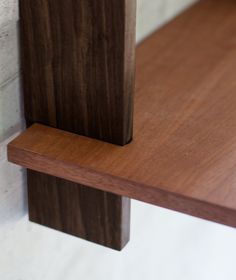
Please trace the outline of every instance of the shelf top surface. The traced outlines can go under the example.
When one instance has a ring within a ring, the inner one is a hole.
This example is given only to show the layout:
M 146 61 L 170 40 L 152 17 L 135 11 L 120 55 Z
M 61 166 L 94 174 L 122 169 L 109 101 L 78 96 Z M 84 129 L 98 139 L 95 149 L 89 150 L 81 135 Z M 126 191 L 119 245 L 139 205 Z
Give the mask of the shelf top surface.
M 134 126 L 134 138 L 131 144 L 121 147 L 36 124 L 32 126 L 9 145 L 9 160 L 24 166 L 77 182 L 141 200 L 228 225 L 236 226 L 236 80 L 235 76 L 236 54 L 236 1 L 205 0 L 198 3 L 140 44 L 137 50 L 137 73 Z M 25 156 L 20 156 L 22 150 Z

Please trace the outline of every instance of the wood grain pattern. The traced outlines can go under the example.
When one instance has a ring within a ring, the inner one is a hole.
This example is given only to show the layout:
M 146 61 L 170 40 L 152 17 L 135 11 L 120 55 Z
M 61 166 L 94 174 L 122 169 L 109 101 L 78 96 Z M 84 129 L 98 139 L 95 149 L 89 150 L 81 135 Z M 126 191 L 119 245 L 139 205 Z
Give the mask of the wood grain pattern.
M 236 63 L 236 42 L 234 34 L 236 34 L 236 1 L 205 0 L 199 3 L 146 40 L 137 49 L 137 79 L 136 102 L 134 122 L 134 141 L 128 145 L 121 147 L 36 124 L 9 145 L 9 160 L 23 166 L 86 185 L 144 201 L 227 225 L 236 227 L 236 93 L 236 83 L 234 71 Z
M 98 1 L 90 0 L 65 1 L 61 0 L 22 0 L 20 3 L 21 23 L 22 62 L 25 108 L 25 116 L 28 124 L 34 123 L 35 121 L 69 131 L 121 145 L 127 144 L 132 139 L 133 113 L 134 72 L 135 30 L 135 0 L 102 0 Z
M 26 122 L 28 126 L 36 122 L 121 145 L 124 145 L 131 141 L 133 127 L 134 58 L 135 42 L 135 20 L 136 0 L 102 0 L 98 1 L 90 0 L 70 0 L 66 1 L 58 0 L 21 0 L 20 6 L 21 54 Z M 121 249 L 129 239 L 127 232 L 130 211 L 127 203 L 127 199 L 101 192 L 89 190 L 86 196 L 86 189 L 79 185 L 70 183 L 71 192 L 66 194 L 64 205 L 74 198 L 79 192 L 83 193 L 83 204 L 93 204 L 97 207 L 90 208 L 90 214 L 81 204 L 81 200 L 78 199 L 76 210 L 78 219 L 93 216 L 93 223 L 78 229 L 68 227 L 67 232 L 84 237 L 84 230 L 89 239 L 107 246 Z M 48 197 L 46 210 L 42 211 L 41 204 L 31 200 L 35 191 L 40 198 L 46 183 L 48 194 L 60 194 L 61 187 L 55 185 L 68 185 L 67 183 L 32 171 L 28 171 L 30 215 L 31 219 L 37 222 L 41 221 L 45 224 L 55 228 L 62 228 L 66 232 L 65 222 L 59 226 L 56 213 L 49 215 L 49 209 L 54 203 L 53 196 Z M 115 218 L 126 215 L 125 219 Z M 106 211 L 108 204 L 111 211 Z M 102 219 L 102 225 L 100 214 L 105 215 Z M 114 228 L 119 231 L 116 234 Z M 48 216 L 42 217 L 43 213 Z M 68 208 L 65 212 L 72 210 Z
M 129 239 L 130 221 L 130 215 L 126 215 L 130 210 L 130 199 L 119 196 L 106 192 L 86 187 L 82 185 L 79 188 L 78 185 L 68 181 L 51 176 L 36 172 L 29 172 L 28 176 L 29 196 L 29 219 L 38 223 L 85 239 L 120 251 L 126 244 Z

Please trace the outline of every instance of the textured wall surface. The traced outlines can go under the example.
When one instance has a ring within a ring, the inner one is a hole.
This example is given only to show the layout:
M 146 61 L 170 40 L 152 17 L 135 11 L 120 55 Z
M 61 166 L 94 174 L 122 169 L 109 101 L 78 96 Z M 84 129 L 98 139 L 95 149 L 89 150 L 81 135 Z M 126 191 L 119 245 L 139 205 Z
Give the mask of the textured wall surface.
M 17 0 L 0 0 L 0 280 L 75 280 L 80 279 L 89 280 L 93 279 L 130 280 L 148 279 L 173 280 L 236 279 L 236 272 L 234 266 L 234 261 L 236 257 L 236 230 L 156 207 L 133 201 L 132 213 L 131 242 L 121 254 L 47 228 L 27 222 L 26 188 L 24 171 L 20 168 L 6 162 L 6 144 L 24 127 L 20 91 L 17 25 L 18 17 Z M 194 0 L 138 0 L 137 42 L 141 40 L 155 29 L 163 24 L 188 5 L 194 2 Z

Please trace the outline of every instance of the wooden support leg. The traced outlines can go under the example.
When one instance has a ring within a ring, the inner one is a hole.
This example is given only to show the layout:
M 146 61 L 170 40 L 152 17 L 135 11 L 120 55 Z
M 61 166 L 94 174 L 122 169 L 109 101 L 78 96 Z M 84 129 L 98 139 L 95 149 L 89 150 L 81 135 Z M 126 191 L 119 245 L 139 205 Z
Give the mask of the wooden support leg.
M 80 185 L 61 179 L 37 172 L 28 171 L 28 186 L 29 208 L 29 217 L 31 221 L 36 222 L 61 231 L 67 233 L 86 239 L 117 250 L 121 250 L 126 244 L 129 239 L 130 217 L 130 199 Z
M 134 75 L 135 23 L 136 0 L 33 0 L 20 0 L 21 53 L 25 107 L 25 116 L 27 125 L 37 122 L 120 145 L 126 145 L 132 138 Z M 60 179 L 28 170 L 29 208 L 29 215 L 31 220 L 115 249 L 121 249 L 129 241 L 129 229 L 130 201 L 126 198 L 89 188 Z

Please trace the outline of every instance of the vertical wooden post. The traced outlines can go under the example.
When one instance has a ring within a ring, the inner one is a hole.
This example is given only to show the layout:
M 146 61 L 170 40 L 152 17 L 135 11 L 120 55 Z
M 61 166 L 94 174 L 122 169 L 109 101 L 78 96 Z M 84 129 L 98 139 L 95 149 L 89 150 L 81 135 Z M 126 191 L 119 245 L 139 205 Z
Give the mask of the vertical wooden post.
M 24 96 L 25 104 L 25 116 L 27 125 L 37 122 L 120 145 L 125 145 L 132 139 L 134 76 L 134 67 L 136 0 L 20 0 L 20 6 L 21 52 Z M 130 199 L 89 188 L 60 179 L 28 170 L 29 212 L 30 220 L 86 239 L 116 249 L 122 249 L 129 239 Z

